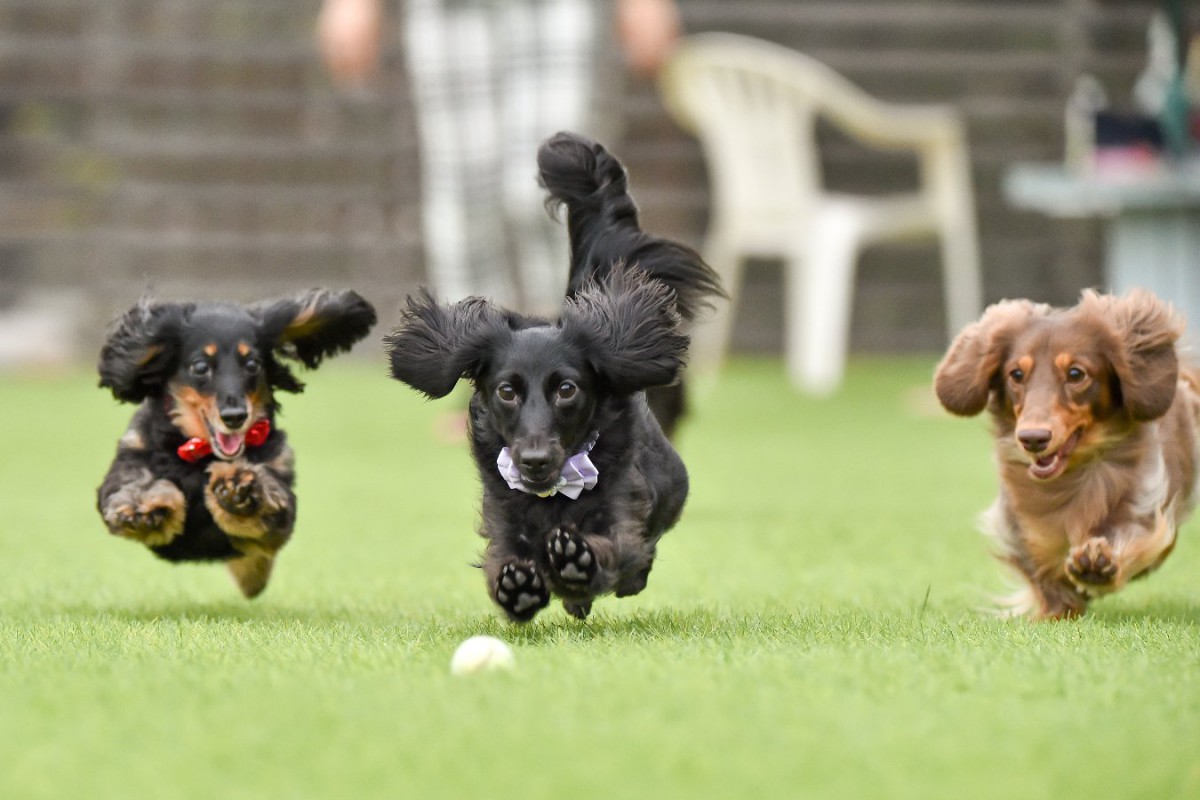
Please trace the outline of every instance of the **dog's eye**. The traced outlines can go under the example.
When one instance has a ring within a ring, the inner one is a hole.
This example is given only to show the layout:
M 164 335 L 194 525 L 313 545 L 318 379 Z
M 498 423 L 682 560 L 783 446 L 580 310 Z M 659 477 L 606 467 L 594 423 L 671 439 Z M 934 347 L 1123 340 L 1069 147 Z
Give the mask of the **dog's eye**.
M 557 395 L 560 400 L 569 400 L 576 396 L 577 391 L 577 387 L 572 381 L 564 381 L 559 386 L 557 390 Z
M 256 358 L 247 358 L 243 365 L 244 370 L 251 375 L 257 375 L 261 370 L 261 364 Z
M 1086 372 L 1081 368 L 1077 366 L 1071 366 L 1066 373 L 1067 381 L 1073 383 L 1078 383 L 1083 381 L 1087 376 Z
M 1025 374 L 1023 370 L 1019 368 L 1014 368 L 1009 372 L 1009 376 L 1014 382 L 1019 383 L 1023 381 Z
M 208 361 L 199 359 L 189 364 L 189 369 L 192 375 L 199 377 L 206 377 L 211 371 L 211 367 Z
M 509 403 L 514 402 L 517 398 L 517 392 L 511 384 L 507 383 L 501 383 L 496 389 L 496 395 L 502 402 Z

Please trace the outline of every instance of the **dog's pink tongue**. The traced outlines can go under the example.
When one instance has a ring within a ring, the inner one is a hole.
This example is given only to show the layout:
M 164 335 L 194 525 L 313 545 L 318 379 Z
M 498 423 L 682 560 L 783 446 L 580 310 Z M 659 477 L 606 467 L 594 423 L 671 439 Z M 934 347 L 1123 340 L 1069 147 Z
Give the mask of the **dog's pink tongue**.
M 1036 459 L 1030 467 L 1031 473 L 1038 478 L 1048 478 L 1056 474 L 1060 469 L 1062 465 L 1062 453 L 1059 451 L 1048 456 L 1044 456 Z
M 242 446 L 244 439 L 244 435 L 240 433 L 232 433 L 216 432 L 216 441 L 218 449 L 223 455 L 229 456 L 233 456 L 237 454 Z

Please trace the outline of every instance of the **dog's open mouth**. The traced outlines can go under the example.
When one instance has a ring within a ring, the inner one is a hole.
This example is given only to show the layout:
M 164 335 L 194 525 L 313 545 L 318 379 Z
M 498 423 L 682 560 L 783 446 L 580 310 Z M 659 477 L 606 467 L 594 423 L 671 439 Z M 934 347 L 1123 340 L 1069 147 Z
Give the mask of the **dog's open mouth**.
M 209 422 L 208 425 L 210 433 L 210 442 L 213 447 L 214 454 L 223 459 L 228 460 L 236 458 L 244 451 L 246 440 L 245 431 L 237 432 L 227 432 Z
M 1082 429 L 1076 429 L 1061 447 L 1052 453 L 1043 454 L 1035 458 L 1034 462 L 1029 467 L 1029 474 L 1037 480 L 1049 480 L 1059 476 L 1066 469 L 1069 458 L 1079 441 Z
M 534 473 L 527 473 L 521 470 L 521 479 L 527 489 L 532 493 L 539 495 L 549 493 L 558 484 L 558 473 L 545 471 Z

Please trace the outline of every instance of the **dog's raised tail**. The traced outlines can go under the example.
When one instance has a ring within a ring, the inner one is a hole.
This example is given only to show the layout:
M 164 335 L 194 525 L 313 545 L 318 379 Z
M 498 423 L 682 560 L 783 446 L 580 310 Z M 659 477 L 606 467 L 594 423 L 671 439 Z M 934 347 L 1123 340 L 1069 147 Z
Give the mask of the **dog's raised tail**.
M 692 320 L 715 299 L 725 297 L 719 278 L 696 251 L 680 243 L 647 234 L 640 227 L 637 208 L 629 192 L 626 171 L 620 162 L 601 145 L 577 134 L 561 132 L 553 136 L 542 145 L 538 154 L 540 181 L 548 191 L 547 206 L 552 212 L 561 206 L 566 208 L 571 250 L 571 263 L 567 296 L 572 297 L 591 281 L 605 282 L 615 265 L 624 263 L 641 269 L 673 290 L 677 310 L 684 319 Z

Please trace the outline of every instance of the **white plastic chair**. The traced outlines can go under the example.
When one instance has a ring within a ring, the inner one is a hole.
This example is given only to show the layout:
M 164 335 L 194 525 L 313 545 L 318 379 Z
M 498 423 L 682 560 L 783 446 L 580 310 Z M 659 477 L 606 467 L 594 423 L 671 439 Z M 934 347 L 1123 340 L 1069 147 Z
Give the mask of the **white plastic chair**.
M 666 65 L 660 81 L 665 103 L 676 120 L 700 139 L 712 184 L 712 213 L 704 247 L 705 256 L 721 275 L 731 299 L 710 323 L 696 330 L 694 362 L 699 366 L 718 364 L 727 347 L 740 288 L 743 260 L 750 256 L 780 257 L 785 265 L 786 358 L 790 377 L 796 386 L 815 394 L 829 394 L 839 386 L 844 371 L 856 261 L 863 246 L 881 241 L 935 234 L 941 241 L 947 325 L 951 335 L 979 316 L 981 300 L 979 259 L 965 129 L 957 110 L 947 106 L 893 105 L 874 99 L 823 64 L 785 47 L 741 35 L 714 33 L 685 37 Z M 834 194 L 823 189 L 815 132 L 816 117 L 821 116 L 853 138 L 878 149 L 914 151 L 919 158 L 921 179 L 918 192 L 883 197 Z

